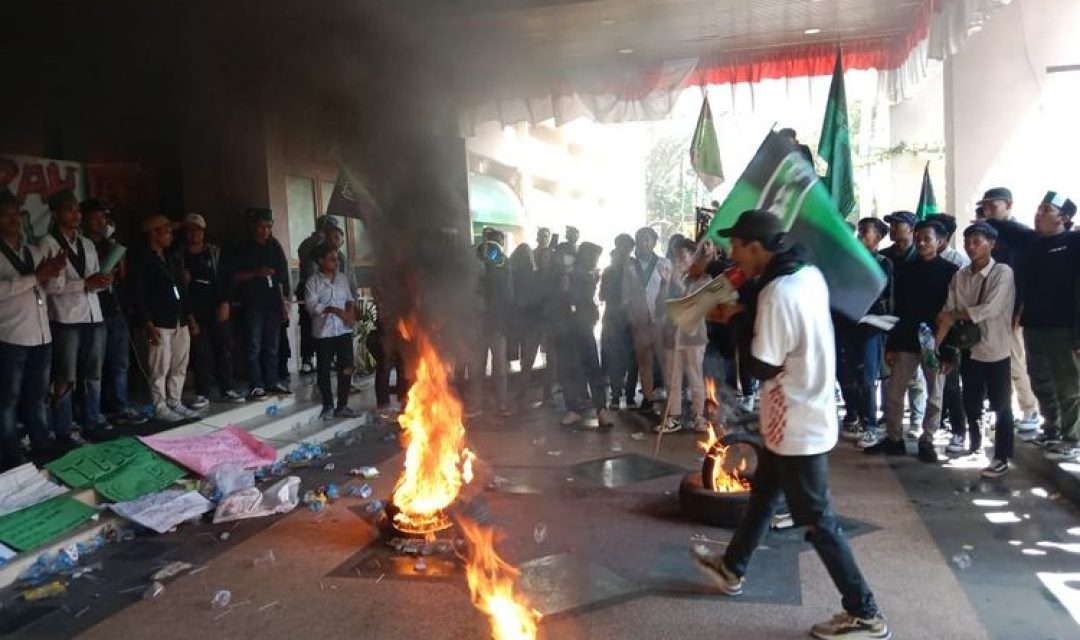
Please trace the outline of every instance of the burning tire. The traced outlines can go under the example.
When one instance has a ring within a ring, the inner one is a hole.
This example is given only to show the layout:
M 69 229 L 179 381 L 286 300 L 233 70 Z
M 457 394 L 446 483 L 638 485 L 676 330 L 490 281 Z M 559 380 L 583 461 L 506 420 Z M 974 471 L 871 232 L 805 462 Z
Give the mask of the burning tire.
M 735 528 L 748 502 L 750 494 L 749 487 L 756 469 L 761 439 L 755 434 L 739 432 L 726 435 L 715 443 L 705 458 L 701 473 L 687 474 L 681 482 L 679 492 L 681 510 L 687 516 L 708 525 L 725 528 Z M 714 481 L 718 476 L 718 466 L 729 474 L 737 472 L 737 478 L 743 481 L 742 486 L 730 487 L 717 487 Z

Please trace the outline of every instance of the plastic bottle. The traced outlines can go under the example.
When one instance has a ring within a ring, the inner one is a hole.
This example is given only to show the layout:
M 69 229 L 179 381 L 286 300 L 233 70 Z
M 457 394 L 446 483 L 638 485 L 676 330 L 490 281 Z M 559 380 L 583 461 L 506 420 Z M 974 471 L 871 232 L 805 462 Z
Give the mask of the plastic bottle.
M 933 332 L 926 322 L 919 324 L 918 331 L 918 339 L 925 365 L 931 369 L 937 369 L 940 363 L 937 354 L 937 347 Z
M 219 609 L 227 607 L 231 601 L 231 591 L 224 589 L 218 589 L 214 594 L 211 601 L 212 608 Z
M 338 486 L 334 483 L 328 483 L 326 489 L 326 497 L 330 500 L 334 500 L 338 499 L 340 495 Z
M 371 485 L 365 484 L 359 487 L 358 494 L 361 498 L 366 499 L 370 498 L 373 492 Z
M 277 402 L 272 402 L 267 406 L 265 410 L 265 414 L 269 417 L 276 417 L 279 412 L 279 408 Z

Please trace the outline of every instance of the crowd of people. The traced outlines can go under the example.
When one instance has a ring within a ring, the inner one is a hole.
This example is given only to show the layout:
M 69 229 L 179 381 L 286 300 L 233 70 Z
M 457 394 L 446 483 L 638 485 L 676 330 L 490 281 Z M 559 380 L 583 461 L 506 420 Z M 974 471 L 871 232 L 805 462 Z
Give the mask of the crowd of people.
M 153 419 L 172 424 L 198 418 L 216 391 L 220 402 L 239 403 L 292 393 L 289 383 L 287 324 L 290 277 L 285 250 L 272 235 L 273 217 L 270 209 L 253 208 L 246 211 L 247 237 L 226 251 L 208 241 L 205 217 L 190 213 L 178 224 L 159 214 L 140 221 L 141 236 L 126 250 L 113 239 L 114 226 L 109 208 L 99 200 L 78 201 L 71 191 L 56 192 L 47 200 L 53 222 L 51 232 L 35 244 L 25 238 L 21 202 L 8 190 L 0 192 L 0 383 L 0 429 L 3 470 L 23 464 L 27 455 L 49 454 L 110 436 L 118 425 L 139 425 Z M 321 217 L 311 238 L 301 248 L 301 279 L 296 293 L 304 303 L 301 314 L 304 360 L 310 370 L 311 351 L 318 354 L 317 384 L 323 405 L 322 419 L 353 416 L 347 402 L 353 368 L 352 329 L 358 310 L 355 287 L 341 252 L 343 234 L 334 217 Z M 142 410 L 128 397 L 133 353 L 149 389 L 150 405 Z M 234 336 L 242 336 L 248 386 L 245 393 L 236 384 L 232 357 Z M 194 372 L 193 394 L 185 398 L 185 385 L 189 364 Z M 331 368 L 338 374 L 336 400 L 330 380 Z M 234 312 L 241 327 L 234 335 Z
M 1051 191 L 1038 206 L 1033 230 L 1012 218 L 1012 194 L 1007 188 L 988 189 L 962 233 L 962 251 L 952 245 L 959 226 L 955 216 L 937 212 L 920 220 L 909 210 L 860 220 L 853 231 L 883 272 L 887 285 L 861 321 L 833 313 L 838 385 L 845 410 L 840 434 L 868 454 L 907 455 L 905 436 L 916 438 L 918 459 L 940 463 L 936 438 L 951 457 L 982 453 L 986 406 L 994 415 L 992 456 L 982 475 L 995 478 L 1009 472 L 1015 431 L 1032 434 L 1051 460 L 1080 459 L 1080 370 L 1077 365 L 1080 342 L 1075 285 L 1080 256 L 1080 235 L 1070 230 L 1077 206 L 1070 200 Z M 505 258 L 503 233 L 488 228 L 476 253 L 484 266 L 481 291 L 484 299 L 483 348 L 474 367 L 483 372 L 490 353 L 496 390 L 494 406 L 504 412 L 551 399 L 552 382 L 563 389 L 565 411 L 561 423 L 611 427 L 615 410 L 632 408 L 664 418 L 657 431 L 705 430 L 705 384 L 726 391 L 724 401 L 749 409 L 761 401 L 748 347 L 753 328 L 714 312 L 692 331 L 677 329 L 664 303 L 695 292 L 734 264 L 712 240 L 672 236 L 663 255 L 657 253 L 658 234 L 650 227 L 615 237 L 608 267 L 597 271 L 601 249 L 568 226 L 565 242 L 553 242 L 549 229 L 540 229 L 534 246 L 522 243 Z M 521 385 L 510 407 L 506 381 L 509 361 L 521 359 Z M 479 376 L 474 376 L 472 414 L 484 410 Z M 753 306 L 761 283 L 749 282 L 739 292 Z M 540 345 L 547 355 L 547 367 L 537 372 L 533 365 Z M 1013 417 L 1014 390 L 1021 414 Z M 538 387 L 543 395 L 539 399 L 528 396 Z M 896 324 L 867 321 L 893 318 Z

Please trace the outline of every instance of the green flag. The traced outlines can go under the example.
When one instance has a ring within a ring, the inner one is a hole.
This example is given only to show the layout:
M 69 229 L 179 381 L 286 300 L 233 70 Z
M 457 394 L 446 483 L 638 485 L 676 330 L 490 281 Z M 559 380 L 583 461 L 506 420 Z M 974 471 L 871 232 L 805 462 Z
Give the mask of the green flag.
M 915 211 L 916 217 L 920 220 L 924 219 L 927 215 L 939 213 L 939 209 L 937 203 L 929 173 L 929 160 L 924 170 L 918 205 Z
M 831 307 L 855 320 L 862 318 L 885 286 L 885 276 L 875 259 L 857 240 L 845 221 L 838 215 L 836 207 L 813 168 L 799 150 L 775 132 L 770 132 L 724 202 L 718 209 L 708 230 L 708 235 L 724 247 L 729 241 L 716 235 L 717 230 L 733 226 L 742 212 L 752 209 L 767 209 L 779 216 L 788 230 L 789 244 L 799 243 L 807 249 L 810 261 L 821 270 L 829 286 Z
M 717 137 L 707 96 L 703 100 L 702 107 L 692 140 L 690 152 L 692 166 L 705 186 L 710 192 L 716 189 L 724 180 Z
M 841 54 L 838 49 L 834 68 L 818 152 L 829 166 L 825 178 L 825 186 L 831 195 L 841 215 L 846 218 L 854 211 L 855 207 L 852 161 L 845 87 Z

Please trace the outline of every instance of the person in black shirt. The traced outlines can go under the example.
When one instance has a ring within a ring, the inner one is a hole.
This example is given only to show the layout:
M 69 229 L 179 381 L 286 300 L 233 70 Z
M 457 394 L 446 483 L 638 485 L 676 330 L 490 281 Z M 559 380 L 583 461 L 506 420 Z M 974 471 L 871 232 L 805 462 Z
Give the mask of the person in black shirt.
M 922 369 L 927 385 L 927 403 L 922 422 L 922 434 L 918 443 L 918 458 L 925 462 L 939 462 L 932 438 L 939 427 L 944 377 L 938 368 L 929 365 L 920 345 L 919 330 L 921 324 L 927 324 L 932 334 L 937 317 L 945 303 L 950 282 L 958 267 L 938 255 L 940 240 L 946 233 L 939 223 L 924 221 L 915 226 L 916 260 L 902 264 L 895 274 L 894 287 L 895 313 L 900 319 L 887 337 L 885 358 L 891 369 L 886 396 L 886 438 L 877 444 L 866 448 L 864 452 L 872 454 L 883 453 L 898 455 L 906 455 L 902 428 L 903 400 L 911 376 L 918 369 Z
M 637 366 L 632 333 L 626 309 L 623 287 L 623 274 L 634 248 L 634 238 L 626 234 L 619 234 L 614 241 L 615 248 L 611 253 L 611 263 L 601 274 L 599 298 L 604 304 L 601 335 L 601 360 L 604 373 L 608 380 L 611 390 L 610 408 L 617 411 L 620 407 L 620 396 L 625 397 L 625 407 L 630 408 L 636 407 Z
M 192 407 L 209 402 L 212 387 L 216 382 L 223 400 L 241 404 L 247 399 L 236 390 L 233 374 L 232 349 L 231 307 L 227 298 L 227 287 L 223 280 L 220 248 L 206 241 L 206 221 L 201 214 L 189 213 L 184 220 L 185 240 L 180 246 L 187 294 L 193 315 L 200 329 L 191 339 L 191 359 L 195 381 L 196 396 Z
M 273 214 L 269 208 L 249 208 L 246 215 L 249 224 L 250 238 L 236 246 L 229 258 L 229 272 L 233 292 L 232 299 L 243 307 L 248 373 L 251 389 L 249 395 L 250 399 L 264 399 L 268 391 L 284 394 L 292 392 L 280 379 L 278 355 L 282 325 L 288 320 L 288 310 L 285 301 L 285 293 L 288 287 L 288 268 L 286 258 L 280 244 L 272 238 Z
M 1037 441 L 1047 446 L 1047 457 L 1053 460 L 1075 461 L 1080 458 L 1080 364 L 1077 357 L 1080 352 L 1080 316 L 1077 312 L 1077 282 L 1080 269 L 1080 234 L 1070 231 L 1077 208 L 1074 202 L 1055 192 L 1048 192 L 1037 210 L 1034 231 L 1013 221 L 988 218 L 986 222 L 998 231 L 1000 237 L 1016 249 L 1020 267 L 1017 276 L 1017 290 L 1022 302 L 1020 319 L 1027 351 L 1027 370 L 1044 419 L 1043 434 Z
M 1041 422 L 1037 399 L 1033 391 L 1026 367 L 1026 349 L 1023 338 L 1023 334 L 1018 322 L 1022 300 L 1019 288 L 1019 274 L 1021 267 L 1017 248 L 999 235 L 994 247 L 992 255 L 994 261 L 1011 266 L 1017 279 L 1016 283 L 1017 289 L 1013 337 L 1010 357 L 1011 379 L 1021 413 L 1016 422 L 1017 431 L 1023 433 L 1037 430 Z M 1029 229 L 1026 226 L 1014 221 L 1011 211 L 1013 199 L 1010 189 L 1002 187 L 995 187 L 986 191 L 978 205 L 983 220 L 1012 221 L 1018 229 Z
M 129 331 L 120 299 L 121 285 L 126 278 L 126 261 L 122 260 L 118 266 L 113 283 L 108 289 L 100 291 L 98 295 L 106 330 L 106 338 L 102 374 L 101 406 L 104 414 L 117 424 L 139 425 L 147 422 L 147 417 L 130 406 L 128 391 L 130 359 Z M 87 237 L 94 243 L 100 263 L 104 263 L 117 244 L 109 236 L 111 212 L 101 200 L 91 199 L 81 203 L 80 207 L 83 213 L 83 224 Z
M 509 356 L 511 360 L 519 359 L 521 368 L 520 384 L 516 393 L 516 402 L 520 409 L 530 408 L 531 404 L 528 397 L 533 382 L 532 373 L 539 347 L 542 333 L 542 326 L 538 320 L 543 312 L 543 289 L 541 285 L 541 276 L 535 264 L 532 250 L 527 243 L 521 243 L 511 254 L 509 260 L 513 294 L 513 301 L 508 323 Z
M 199 332 L 199 327 L 192 316 L 183 282 L 183 265 L 167 249 L 173 242 L 173 223 L 165 216 L 157 215 L 143 221 L 142 228 L 147 235 L 147 245 L 134 250 L 131 260 L 130 286 L 133 309 L 133 322 L 144 330 L 149 346 L 147 355 L 152 399 L 156 418 L 165 422 L 177 422 L 198 417 L 198 413 L 185 406 L 181 401 L 190 351 L 190 336 Z
M 492 375 L 495 386 L 498 411 L 504 415 L 508 414 L 508 386 L 507 332 L 509 317 L 512 311 L 513 293 L 511 274 L 504 248 L 505 235 L 496 229 L 485 228 L 483 242 L 475 249 L 483 269 L 480 281 L 480 291 L 483 307 L 474 359 L 469 368 L 471 405 L 468 416 L 472 417 L 483 413 L 483 384 L 489 352 L 492 360 Z

